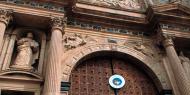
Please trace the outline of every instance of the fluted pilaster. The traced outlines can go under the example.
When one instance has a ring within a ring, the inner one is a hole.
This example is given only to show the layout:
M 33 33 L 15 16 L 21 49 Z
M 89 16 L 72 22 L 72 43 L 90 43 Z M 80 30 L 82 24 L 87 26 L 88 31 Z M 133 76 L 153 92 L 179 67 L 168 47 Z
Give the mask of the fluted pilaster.
M 12 19 L 11 12 L 12 14 L 12 10 L 10 10 L 0 9 L 0 47 L 2 47 L 3 42 L 3 38 L 5 31 L 6 27 L 11 19 Z
M 66 22 L 65 18 L 59 17 L 54 17 L 56 18 L 52 18 L 52 22 L 53 24 L 51 32 L 52 30 L 52 32 L 50 44 L 49 50 L 47 67 L 46 71 L 45 82 L 44 86 L 43 95 L 60 95 L 61 81 L 61 57 L 63 52 L 62 49 L 62 37 L 64 29 L 66 23 L 64 22 Z
M 167 55 L 171 64 L 171 67 L 174 74 L 175 79 L 179 88 L 181 95 L 190 95 L 190 84 L 184 70 L 182 66 L 179 58 L 174 47 L 174 43 L 173 42 L 172 37 L 173 36 L 169 35 L 164 34 L 163 36 L 164 36 L 163 44 L 165 48 Z

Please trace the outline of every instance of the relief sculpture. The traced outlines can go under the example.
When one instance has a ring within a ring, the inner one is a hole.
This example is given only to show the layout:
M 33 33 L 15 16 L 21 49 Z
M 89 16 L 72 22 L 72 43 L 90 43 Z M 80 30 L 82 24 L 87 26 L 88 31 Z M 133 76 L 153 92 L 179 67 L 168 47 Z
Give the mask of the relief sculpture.
M 117 0 L 119 1 L 118 5 L 122 8 L 127 9 L 139 9 L 140 8 L 140 4 L 136 1 L 138 0 Z
M 79 34 L 74 33 L 72 36 L 66 36 L 64 40 L 64 46 L 67 50 L 75 48 L 79 46 L 85 45 L 86 44 L 86 40 L 84 40 L 84 38 Z
M 154 55 L 153 51 L 145 46 L 143 43 L 139 42 L 138 41 L 134 47 L 135 50 L 136 48 L 136 50 L 141 52 L 145 55 L 151 57 L 155 56 Z
M 119 7 L 123 9 L 140 9 L 141 7 L 141 6 L 137 0 L 80 0 L 78 1 L 85 2 L 97 5 L 110 6 L 108 7 L 114 6 L 115 7 Z
M 39 46 L 38 41 L 37 43 L 34 39 L 33 41 L 33 35 L 32 33 L 28 33 L 27 36 L 28 37 L 20 38 L 22 39 L 18 40 L 17 45 L 17 50 L 18 54 L 17 52 L 16 58 L 12 66 L 10 67 L 13 68 L 18 69 L 31 70 L 33 69 L 32 65 L 36 62 L 35 61 L 38 57 L 38 50 Z

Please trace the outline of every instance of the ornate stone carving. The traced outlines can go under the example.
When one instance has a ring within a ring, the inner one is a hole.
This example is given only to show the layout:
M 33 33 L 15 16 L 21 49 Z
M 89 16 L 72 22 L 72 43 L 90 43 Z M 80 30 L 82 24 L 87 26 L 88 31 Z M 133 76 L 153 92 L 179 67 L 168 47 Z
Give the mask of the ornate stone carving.
M 190 59 L 188 57 L 184 56 L 183 52 L 180 52 L 179 58 L 183 67 L 183 68 L 189 79 L 190 79 Z
M 174 35 L 164 33 L 162 34 L 163 36 L 163 45 L 166 47 L 173 45 L 171 46 L 175 45 L 173 44 L 173 40 L 172 40 L 174 37 Z
M 168 24 L 161 24 L 161 28 L 164 29 L 174 30 L 178 31 L 189 32 L 190 30 L 190 28 L 187 26 L 182 25 Z
M 51 20 L 53 24 L 52 23 L 52 27 L 53 31 L 54 29 L 58 29 L 62 31 L 62 33 L 65 27 L 66 27 L 67 19 L 68 18 L 60 17 L 52 17 Z
M 141 7 L 139 3 L 138 4 L 137 0 L 117 0 L 119 1 L 118 5 L 122 8 L 127 9 L 140 9 Z
M 153 51 L 146 46 L 141 42 L 136 42 L 136 46 L 135 44 L 134 49 L 141 52 L 145 55 L 150 56 L 148 57 L 153 57 L 154 55 Z
M 86 41 L 80 34 L 74 33 L 73 35 L 67 36 L 65 37 L 64 42 L 64 46 L 67 50 L 75 48 L 81 46 L 85 45 L 87 42 Z
M 19 40 L 18 39 L 17 46 L 18 44 L 17 50 L 18 52 L 15 60 L 12 66 L 10 67 L 13 68 L 18 69 L 31 70 L 33 69 L 32 65 L 34 64 L 36 59 L 38 59 L 38 55 L 39 51 L 38 49 L 39 45 L 34 39 L 33 41 L 33 35 L 32 33 L 28 33 L 27 36 L 28 37 L 22 38 Z
M 13 10 L 0 9 L 0 21 L 6 24 L 7 25 L 12 18 L 11 14 L 13 13 Z
M 68 25 L 74 27 L 80 28 L 93 30 L 98 31 L 106 32 L 115 33 L 123 34 L 137 36 L 146 36 L 144 32 L 140 31 L 135 31 L 135 32 L 132 30 L 125 29 L 113 27 L 109 27 L 98 24 L 96 24 L 88 23 L 76 20 L 68 20 L 67 26 Z
M 140 9 L 141 7 L 141 6 L 137 0 L 78 0 L 81 2 L 85 2 L 97 5 L 107 6 L 112 7 L 119 7 L 125 9 Z
M 18 5 L 21 6 L 19 5 L 24 6 L 33 7 L 43 9 L 55 11 L 61 12 L 65 12 L 64 7 L 60 5 L 52 4 L 54 3 L 45 2 L 41 2 L 33 0 L 32 1 L 30 0 L 1 0 L 0 2 L 4 2 Z

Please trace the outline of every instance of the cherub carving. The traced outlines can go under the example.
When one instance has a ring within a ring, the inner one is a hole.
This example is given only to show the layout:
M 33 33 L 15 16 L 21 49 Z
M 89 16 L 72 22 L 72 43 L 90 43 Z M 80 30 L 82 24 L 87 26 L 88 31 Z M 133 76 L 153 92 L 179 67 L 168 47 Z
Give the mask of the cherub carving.
M 138 41 L 134 47 L 135 50 L 136 48 L 136 50 L 141 52 L 145 55 L 150 56 L 148 57 L 153 57 L 154 55 L 154 54 L 151 49 L 149 49 L 146 47 L 145 46 L 143 43 L 139 42 Z
M 64 46 L 67 50 L 75 48 L 79 46 L 85 45 L 87 43 L 85 39 L 84 41 L 84 38 L 79 34 L 74 33 L 74 35 L 70 36 L 66 36 L 66 38 L 64 40 Z

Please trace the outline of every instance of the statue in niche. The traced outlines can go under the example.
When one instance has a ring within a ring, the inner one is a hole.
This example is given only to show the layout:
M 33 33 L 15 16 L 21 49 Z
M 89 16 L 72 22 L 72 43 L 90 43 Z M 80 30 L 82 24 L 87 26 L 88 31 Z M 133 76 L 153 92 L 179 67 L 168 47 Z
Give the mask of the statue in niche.
M 13 68 L 18 69 L 31 70 L 33 69 L 32 65 L 34 64 L 36 59 L 38 59 L 39 43 L 34 40 L 33 39 L 33 34 L 31 33 L 27 33 L 27 36 L 25 38 L 21 38 L 21 39 L 17 41 L 17 52 L 18 52 L 15 60 L 12 66 L 10 67 Z
M 75 48 L 79 46 L 85 45 L 86 44 L 86 40 L 84 40 L 84 38 L 79 34 L 73 33 L 75 34 L 71 36 L 67 36 L 64 40 L 65 45 L 64 46 L 67 50 Z
M 183 68 L 189 79 L 190 79 L 190 59 L 188 57 L 184 56 L 183 52 L 180 52 L 179 57 L 180 60 Z

